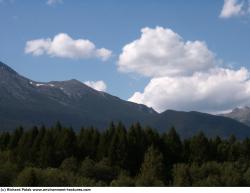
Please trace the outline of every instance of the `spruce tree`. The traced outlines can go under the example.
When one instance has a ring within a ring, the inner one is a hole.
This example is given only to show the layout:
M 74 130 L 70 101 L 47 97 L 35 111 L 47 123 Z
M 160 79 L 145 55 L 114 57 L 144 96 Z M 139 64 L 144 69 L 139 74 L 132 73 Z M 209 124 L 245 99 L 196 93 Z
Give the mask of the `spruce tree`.
M 140 173 L 136 182 L 136 185 L 139 186 L 164 186 L 164 172 L 163 155 L 156 149 L 152 146 L 150 146 L 145 154 L 144 160 L 141 167 L 140 172 Z
M 191 138 L 190 143 L 190 160 L 194 162 L 201 162 L 208 161 L 210 158 L 210 151 L 209 142 L 208 140 L 202 132 L 199 133 L 199 134 Z
M 123 126 L 120 122 L 117 127 L 114 135 L 112 139 L 111 140 L 111 144 L 109 149 L 108 156 L 109 160 L 112 165 L 116 165 L 123 168 L 127 165 L 126 164 L 128 153 L 128 146 L 127 141 L 126 130 L 124 126 Z
M 128 146 L 128 150 L 127 169 L 128 169 L 132 176 L 136 175 L 139 171 L 141 164 L 143 160 L 144 154 L 147 148 L 147 144 L 146 142 L 145 135 L 140 124 L 138 123 L 134 124 L 136 125 L 132 125 L 129 129 L 127 133 Z
M 163 134 L 164 152 L 165 161 L 169 164 L 172 165 L 172 164 L 180 162 L 182 160 L 183 152 L 183 148 L 181 140 L 174 127 L 173 126 L 167 134 Z

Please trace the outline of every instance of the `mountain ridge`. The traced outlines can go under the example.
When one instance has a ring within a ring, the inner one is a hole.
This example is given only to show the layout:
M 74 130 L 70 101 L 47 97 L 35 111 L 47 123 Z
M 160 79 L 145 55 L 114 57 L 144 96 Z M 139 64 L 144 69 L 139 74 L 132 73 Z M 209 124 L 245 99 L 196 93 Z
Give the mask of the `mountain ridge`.
M 75 79 L 63 81 L 58 81 L 40 82 L 34 81 L 22 76 L 2 62 L 0 62 L 0 130 L 11 130 L 20 125 L 27 127 L 31 127 L 34 125 L 43 125 L 50 126 L 59 121 L 66 126 L 71 126 L 77 129 L 83 126 L 88 127 L 93 126 L 103 130 L 109 125 L 111 121 L 116 122 L 122 121 L 127 126 L 139 122 L 143 125 L 155 128 L 162 132 L 169 129 L 174 126 L 182 137 L 189 137 L 198 132 L 201 131 L 210 136 L 214 136 L 218 135 L 225 137 L 234 134 L 238 137 L 250 136 L 250 128 L 242 123 L 227 117 L 211 115 L 205 113 L 195 112 L 184 112 L 171 110 L 167 110 L 162 113 L 158 113 L 153 109 L 141 104 L 125 101 L 117 97 L 101 91 L 97 91 Z
M 240 107 L 238 107 L 234 109 L 230 112 L 222 114 L 220 115 L 222 116 L 231 118 L 240 122 L 247 125 L 248 126 L 250 126 L 250 107 L 246 106 L 242 107 L 238 108 Z

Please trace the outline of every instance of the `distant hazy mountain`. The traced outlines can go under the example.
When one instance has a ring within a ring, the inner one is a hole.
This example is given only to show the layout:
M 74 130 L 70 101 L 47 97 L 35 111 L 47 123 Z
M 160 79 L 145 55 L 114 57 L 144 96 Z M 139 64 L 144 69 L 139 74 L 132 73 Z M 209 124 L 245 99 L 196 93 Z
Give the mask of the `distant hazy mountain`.
M 223 116 L 231 118 L 236 120 L 249 126 L 250 126 L 250 107 L 246 107 L 248 106 L 241 108 L 236 108 L 231 111 L 231 112 L 221 115 Z
M 128 126 L 136 122 L 156 128 L 162 131 L 169 129 L 174 125 L 177 130 L 183 137 L 187 137 L 201 131 L 210 136 L 219 135 L 223 137 L 233 134 L 239 137 L 250 136 L 250 128 L 239 122 L 228 118 L 201 113 L 195 112 L 187 112 L 167 111 L 160 114 L 147 106 L 125 101 L 104 92 L 97 91 L 91 88 L 79 81 L 73 79 L 66 81 L 55 81 L 44 83 L 31 80 L 20 75 L 16 72 L 6 65 L 0 62 L 0 130 L 11 130 L 20 125 L 27 127 L 35 125 L 53 125 L 56 121 L 60 121 L 63 125 L 71 126 L 77 129 L 83 126 L 94 126 L 102 129 L 108 126 L 111 121 L 117 122 L 121 121 Z

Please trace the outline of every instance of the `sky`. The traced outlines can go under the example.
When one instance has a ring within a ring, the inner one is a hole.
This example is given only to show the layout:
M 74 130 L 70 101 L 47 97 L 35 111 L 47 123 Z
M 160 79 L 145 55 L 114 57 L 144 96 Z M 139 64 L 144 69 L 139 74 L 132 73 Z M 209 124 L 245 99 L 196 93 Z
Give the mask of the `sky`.
M 63 80 L 76 79 L 98 90 L 107 92 L 120 98 L 152 107 L 159 112 L 169 109 L 189 111 L 193 110 L 212 113 L 226 112 L 236 107 L 250 106 L 250 37 L 250 4 L 248 0 L 211 0 L 207 1 L 193 0 L 186 1 L 182 0 L 107 0 L 103 1 L 93 0 L 38 0 L 0 0 L 0 60 L 8 65 L 21 74 L 33 80 L 44 82 L 55 80 Z

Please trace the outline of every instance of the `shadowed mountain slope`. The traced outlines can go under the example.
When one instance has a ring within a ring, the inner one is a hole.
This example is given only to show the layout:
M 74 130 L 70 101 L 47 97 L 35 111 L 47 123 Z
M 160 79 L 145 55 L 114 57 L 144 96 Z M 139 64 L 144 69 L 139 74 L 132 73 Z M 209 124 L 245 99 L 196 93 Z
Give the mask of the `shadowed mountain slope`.
M 229 118 L 196 112 L 181 112 L 168 110 L 160 114 L 144 105 L 128 102 L 104 92 L 97 91 L 91 88 L 79 81 L 74 79 L 65 81 L 53 81 L 45 83 L 31 80 L 20 75 L 5 64 L 0 62 L 0 130 L 11 130 L 20 125 L 27 127 L 43 124 L 49 126 L 53 125 L 56 121 L 60 121 L 64 125 L 78 129 L 82 126 L 93 126 L 102 129 L 106 128 L 111 121 L 117 122 L 121 121 L 127 126 L 139 122 L 143 125 L 147 125 L 162 131 L 168 130 L 174 125 L 182 137 L 188 137 L 200 131 L 202 131 L 209 136 L 219 135 L 223 137 L 233 134 L 241 138 L 246 136 L 250 136 L 250 128 L 247 126 L 235 120 Z

